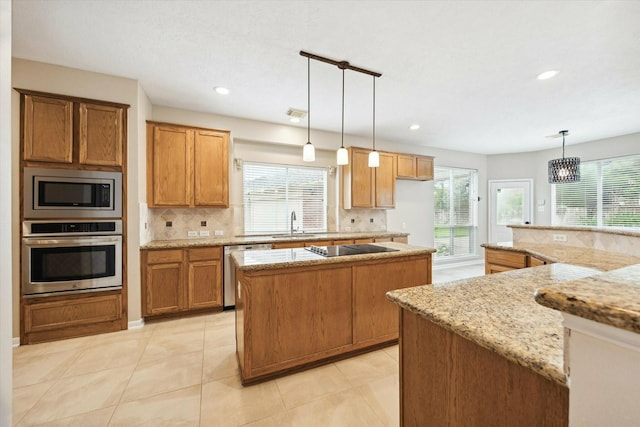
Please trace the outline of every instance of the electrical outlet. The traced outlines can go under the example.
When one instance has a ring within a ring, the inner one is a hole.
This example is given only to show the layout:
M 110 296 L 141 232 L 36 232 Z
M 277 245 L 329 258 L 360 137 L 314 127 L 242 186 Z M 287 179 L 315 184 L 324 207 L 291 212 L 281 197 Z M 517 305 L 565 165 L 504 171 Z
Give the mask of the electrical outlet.
M 200 224 L 202 227 L 206 227 L 207 225 L 207 221 L 205 220 L 201 221 L 200 220 Z
M 353 218 L 351 218 L 350 221 L 352 224 L 355 223 L 355 219 Z
M 351 231 L 351 227 L 347 226 L 345 227 L 345 231 Z
M 370 218 L 370 223 L 373 223 L 374 221 L 374 219 L 372 218 Z
M 223 236 L 224 234 L 223 230 L 215 230 L 214 233 L 215 236 Z
M 199 236 L 202 237 L 206 237 L 210 236 L 210 234 L 209 230 L 202 230 L 199 232 Z
M 564 234 L 554 234 L 553 237 L 553 241 L 562 242 L 566 242 L 567 240 L 567 236 Z
M 166 221 L 165 224 L 166 227 L 172 227 L 172 221 Z
M 198 236 L 198 232 L 196 231 L 188 231 L 188 237 L 196 237 Z

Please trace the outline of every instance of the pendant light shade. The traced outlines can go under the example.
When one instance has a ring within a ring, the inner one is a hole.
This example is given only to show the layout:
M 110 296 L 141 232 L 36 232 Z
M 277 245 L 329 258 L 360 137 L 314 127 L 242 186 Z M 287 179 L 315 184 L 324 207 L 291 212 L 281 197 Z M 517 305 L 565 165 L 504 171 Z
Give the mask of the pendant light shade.
M 308 139 L 307 143 L 303 146 L 303 161 L 307 162 L 311 162 L 315 161 L 315 149 L 313 145 L 310 141 L 310 58 L 308 58 L 308 97 L 307 120 L 307 133 Z
M 307 142 L 303 147 L 303 161 L 307 162 L 311 162 L 315 161 L 315 149 L 311 142 Z
M 558 132 L 562 135 L 563 141 L 562 145 L 563 149 L 562 154 L 562 158 L 550 160 L 548 163 L 548 182 L 553 184 L 579 182 L 581 178 L 580 173 L 580 157 L 564 157 L 565 137 L 569 130 L 563 130 Z
M 372 134 L 373 142 L 373 151 L 369 153 L 368 162 L 368 167 L 379 167 L 380 162 L 379 159 L 379 154 L 375 148 L 375 80 L 376 76 L 373 76 L 373 130 Z
M 342 72 L 342 117 L 341 124 L 342 122 L 341 133 L 341 147 L 337 151 L 337 165 L 348 165 L 348 152 L 344 145 L 344 98 L 345 76 L 345 71 L 343 67 Z

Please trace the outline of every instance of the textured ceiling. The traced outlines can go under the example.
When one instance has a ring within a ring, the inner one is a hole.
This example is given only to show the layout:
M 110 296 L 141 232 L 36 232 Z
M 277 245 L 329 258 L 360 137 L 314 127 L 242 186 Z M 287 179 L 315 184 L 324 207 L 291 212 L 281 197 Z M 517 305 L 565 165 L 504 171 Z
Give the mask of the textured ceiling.
M 559 140 L 543 138 L 562 129 L 570 129 L 567 145 L 640 131 L 640 1 L 269 1 L 13 0 L 13 53 L 16 57 L 105 73 L 139 80 L 152 103 L 288 125 L 287 110 L 291 107 L 307 110 L 307 61 L 298 54 L 301 49 L 383 73 L 376 83 L 376 138 L 419 145 L 488 154 L 530 151 L 559 147 Z M 311 61 L 311 128 L 340 132 L 341 71 L 332 65 Z M 356 135 L 371 135 L 372 77 L 349 71 L 345 75 L 345 133 Z M 551 69 L 561 70 L 554 79 L 537 81 L 536 74 Z M 223 97 L 212 92 L 213 86 L 226 86 L 232 93 Z M 416 132 L 407 129 L 412 122 L 422 125 Z

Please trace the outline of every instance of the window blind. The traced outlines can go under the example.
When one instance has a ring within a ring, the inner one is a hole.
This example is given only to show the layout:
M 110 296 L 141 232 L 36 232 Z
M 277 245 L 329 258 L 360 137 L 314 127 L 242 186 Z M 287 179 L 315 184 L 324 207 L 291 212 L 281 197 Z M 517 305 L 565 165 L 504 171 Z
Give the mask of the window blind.
M 244 231 L 248 234 L 285 233 L 290 231 L 290 220 L 292 211 L 296 211 L 296 219 L 293 224 L 297 231 L 321 232 L 327 230 L 327 171 L 322 168 L 302 167 L 244 162 L 243 169 Z
M 477 171 L 469 169 L 436 167 L 434 177 L 434 223 L 435 227 L 434 234 L 434 243 L 438 251 L 435 257 L 443 257 L 475 255 L 476 251 L 477 207 Z
M 554 206 L 552 222 L 556 225 L 565 225 L 611 227 L 640 227 L 640 156 L 600 160 L 581 163 L 581 181 L 576 183 L 558 184 L 553 185 L 553 198 Z

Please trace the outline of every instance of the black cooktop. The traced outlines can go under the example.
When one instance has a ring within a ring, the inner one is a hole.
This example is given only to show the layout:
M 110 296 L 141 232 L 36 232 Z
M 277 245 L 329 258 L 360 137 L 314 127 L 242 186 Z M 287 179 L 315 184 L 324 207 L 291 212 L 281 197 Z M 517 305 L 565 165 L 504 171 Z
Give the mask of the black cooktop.
M 314 246 L 306 247 L 305 249 L 317 254 L 327 257 L 346 256 L 351 255 L 375 253 L 388 252 L 393 252 L 398 250 L 376 245 L 366 244 L 355 244 L 353 245 L 327 246 Z

